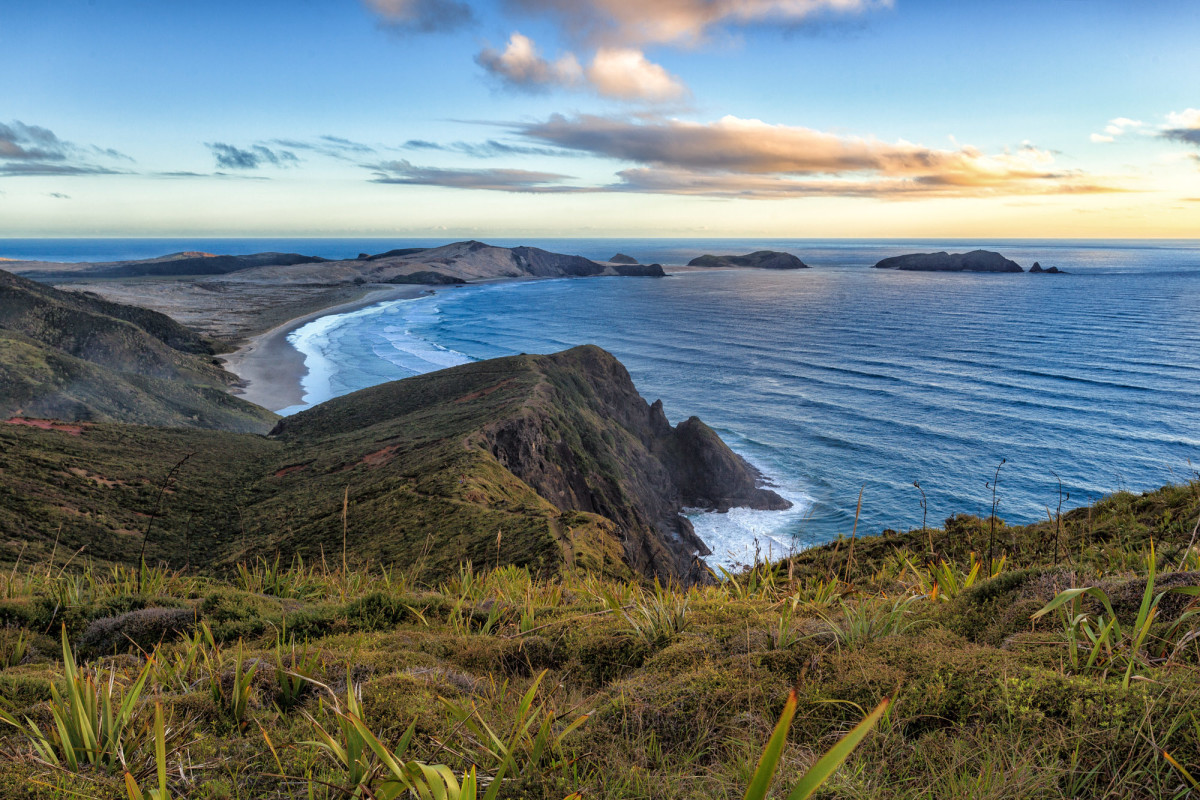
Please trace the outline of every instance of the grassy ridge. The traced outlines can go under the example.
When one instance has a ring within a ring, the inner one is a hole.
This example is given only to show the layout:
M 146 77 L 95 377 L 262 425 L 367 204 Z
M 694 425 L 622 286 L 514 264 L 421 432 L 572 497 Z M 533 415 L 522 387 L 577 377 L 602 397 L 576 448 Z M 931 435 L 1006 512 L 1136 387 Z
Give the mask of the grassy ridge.
M 148 785 L 162 760 L 175 797 L 339 797 L 384 787 L 387 772 L 368 748 L 355 769 L 322 744 L 322 731 L 344 745 L 347 731 L 334 709 L 348 709 L 384 747 L 462 775 L 474 767 L 483 785 L 500 773 L 499 797 L 559 799 L 578 789 L 587 798 L 740 798 L 790 691 L 796 690 L 797 712 L 785 745 L 778 784 L 785 788 L 884 697 L 895 698 L 884 719 L 817 796 L 844 798 L 992 797 L 999 798 L 1186 797 L 1200 761 L 1200 660 L 1195 597 L 1177 591 L 1199 583 L 1200 549 L 1157 547 L 1152 593 L 1166 590 L 1143 640 L 1111 639 L 1092 664 L 1069 658 L 1068 629 L 1057 613 L 1036 614 L 1069 586 L 1101 586 L 1124 629 L 1133 629 L 1149 579 L 1150 536 L 1177 532 L 1165 518 L 1200 514 L 1195 483 L 1137 496 L 1115 495 L 1091 509 L 1092 528 L 1074 529 L 1070 562 L 1036 555 L 1037 528 L 1003 526 L 1006 560 L 990 568 L 946 550 L 942 563 L 912 544 L 955 540 L 967 519 L 945 528 L 857 540 L 853 558 L 843 541 L 716 585 L 685 590 L 647 586 L 571 570 L 546 580 L 523 568 L 461 569 L 445 580 L 430 579 L 422 570 L 339 569 L 341 565 L 248 563 L 228 579 L 150 569 L 139 592 L 131 570 L 72 576 L 47 563 L 7 572 L 0 581 L 0 701 L 17 719 L 49 720 L 51 683 L 64 681 L 60 626 L 87 670 L 116 668 L 116 691 L 147 675 L 128 735 L 127 768 Z M 1 768 L 14 797 L 63 797 L 67 788 L 95 797 L 125 797 L 123 767 L 53 771 L 35 757 L 28 737 L 9 725 L 1 743 L 12 756 Z M 152 733 L 156 704 L 165 711 L 163 756 L 156 761 Z M 1103 624 L 1105 608 L 1090 600 L 1079 613 Z M 511 760 L 498 751 L 488 731 L 510 746 Z

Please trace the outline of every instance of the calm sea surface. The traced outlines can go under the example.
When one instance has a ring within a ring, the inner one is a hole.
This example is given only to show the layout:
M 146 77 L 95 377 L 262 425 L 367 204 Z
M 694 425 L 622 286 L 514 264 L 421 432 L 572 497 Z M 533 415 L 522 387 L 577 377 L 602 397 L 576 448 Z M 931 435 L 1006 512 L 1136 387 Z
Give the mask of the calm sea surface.
M 1192 477 L 1192 463 L 1200 467 L 1200 242 L 688 240 L 578 240 L 508 240 L 602 259 L 620 250 L 648 263 L 680 264 L 700 253 L 779 249 L 795 253 L 814 268 L 794 272 L 726 271 L 681 274 L 665 279 L 597 278 L 463 287 L 314 321 L 291 336 L 308 360 L 307 404 L 376 383 L 472 360 L 522 352 L 550 352 L 583 343 L 597 343 L 620 358 L 647 399 L 662 398 L 672 422 L 697 414 L 770 477 L 797 506 L 793 511 L 694 515 L 698 530 L 724 563 L 752 559 L 756 542 L 764 555 L 850 533 L 860 489 L 863 497 L 859 533 L 921 526 L 918 479 L 927 494 L 931 525 L 957 511 L 987 515 L 992 497 L 985 485 L 1001 460 L 998 515 L 1010 521 L 1033 521 L 1058 503 L 1058 476 L 1074 507 L 1121 488 L 1141 490 Z M 413 240 L 0 240 L 0 257 L 84 260 L 144 257 L 188 248 L 216 252 L 295 251 L 331 257 L 432 242 Z M 1061 276 L 905 273 L 869 269 L 881 257 L 908 252 L 992 248 L 1028 267 L 1036 260 L 1072 272 Z

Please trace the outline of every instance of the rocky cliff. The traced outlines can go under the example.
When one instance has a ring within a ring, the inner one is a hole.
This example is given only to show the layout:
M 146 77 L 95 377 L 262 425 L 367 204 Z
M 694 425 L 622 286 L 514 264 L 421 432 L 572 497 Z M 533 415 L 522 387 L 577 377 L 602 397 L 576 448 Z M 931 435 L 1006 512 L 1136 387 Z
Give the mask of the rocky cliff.
M 311 538 L 294 514 L 297 503 L 308 504 L 325 492 L 327 520 L 312 527 L 311 542 L 320 539 L 319 529 L 337 531 L 338 494 L 349 480 L 357 496 L 380 508 L 404 506 L 405 520 L 385 513 L 364 515 L 375 522 L 369 549 L 390 553 L 398 535 L 412 548 L 421 547 L 415 531 L 436 529 L 445 503 L 453 502 L 460 517 L 477 517 L 470 530 L 456 533 L 458 551 L 476 560 L 496 559 L 498 553 L 551 571 L 571 562 L 612 571 L 619 564 L 642 575 L 688 581 L 704 580 L 705 572 L 695 558 L 709 553 L 681 512 L 682 507 L 783 509 L 789 502 L 759 485 L 761 476 L 696 417 L 671 427 L 659 402 L 651 406 L 640 397 L 623 365 L 598 347 L 586 346 L 547 356 L 518 356 L 465 365 L 356 392 L 281 421 L 272 435 L 284 444 L 279 467 L 259 508 L 269 517 L 278 512 L 301 539 Z
M 950 254 L 945 252 L 908 254 L 881 259 L 874 268 L 907 271 L 923 271 L 946 272 L 959 271 L 982 272 L 1023 272 L 1022 268 L 1014 262 L 993 251 L 976 250 L 963 254 Z

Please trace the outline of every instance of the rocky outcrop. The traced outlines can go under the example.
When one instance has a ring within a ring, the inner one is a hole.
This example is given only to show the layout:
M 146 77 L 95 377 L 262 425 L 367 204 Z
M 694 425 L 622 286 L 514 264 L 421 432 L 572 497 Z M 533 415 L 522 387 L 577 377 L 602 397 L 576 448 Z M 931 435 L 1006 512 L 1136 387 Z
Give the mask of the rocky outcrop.
M 1022 268 L 1014 262 L 993 251 L 976 250 L 963 254 L 950 254 L 945 252 L 908 254 L 881 259 L 874 268 L 907 271 L 956 272 L 966 271 L 973 272 L 1023 272 Z
M 416 271 L 391 278 L 385 283 L 394 284 L 444 285 L 461 285 L 466 283 L 464 279 L 434 271 Z
M 808 267 L 800 259 L 791 254 L 783 252 L 763 250 L 744 255 L 715 255 L 707 254 L 688 261 L 688 266 L 697 267 L 720 268 L 731 268 L 735 267 L 784 270 L 789 269 L 802 269 Z
M 1032 274 L 1067 274 L 1054 265 L 1048 268 L 1043 268 L 1039 262 L 1035 262 L 1028 272 Z
M 609 263 L 631 265 L 640 263 L 637 259 L 622 253 L 618 253 L 608 259 Z
M 656 263 L 648 265 L 634 264 L 618 264 L 613 267 L 617 275 L 628 277 L 665 277 L 665 273 L 661 264 Z
M 356 493 L 375 496 L 381 508 L 393 502 L 372 484 L 390 484 L 389 474 L 414 476 L 425 503 L 439 496 L 462 496 L 509 514 L 477 527 L 484 531 L 459 556 L 480 558 L 472 548 L 485 552 L 500 526 L 508 553 L 525 552 L 533 541 L 546 541 L 535 549 L 544 568 L 578 559 L 581 551 L 618 553 L 626 567 L 641 575 L 692 582 L 706 579 L 707 573 L 697 557 L 710 553 L 681 512 L 684 507 L 783 509 L 791 504 L 762 484 L 762 475 L 725 445 L 714 431 L 694 416 L 672 427 L 660 402 L 650 405 L 639 395 L 621 362 L 599 347 L 583 346 L 549 356 L 524 355 L 469 364 L 367 389 L 325 403 L 282 421 L 272 435 L 288 444 L 288 457 L 270 482 L 305 494 L 304 502 L 323 490 L 320 476 L 365 463 L 371 466 L 352 477 Z M 545 532 L 520 534 L 512 509 L 544 519 L 539 503 L 563 516 Z M 299 530 L 294 502 L 280 504 L 280 512 L 292 514 L 288 526 Z M 348 477 L 334 477 L 328 488 L 334 495 L 344 490 Z M 588 535 L 573 534 L 569 547 L 563 525 Z M 411 492 L 403 481 L 393 491 Z M 327 465 L 332 453 L 348 450 Z M 340 509 L 332 495 L 327 508 Z

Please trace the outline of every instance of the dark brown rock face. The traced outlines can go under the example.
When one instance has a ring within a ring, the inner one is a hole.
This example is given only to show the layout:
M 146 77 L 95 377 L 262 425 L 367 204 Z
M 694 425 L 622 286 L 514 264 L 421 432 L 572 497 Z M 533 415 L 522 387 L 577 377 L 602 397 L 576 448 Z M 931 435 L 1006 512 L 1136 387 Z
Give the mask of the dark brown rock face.
M 561 509 L 594 512 L 615 521 L 621 531 L 628 564 L 643 574 L 694 581 L 706 576 L 694 557 L 711 553 L 679 511 L 685 507 L 703 507 L 724 512 L 735 505 L 763 509 L 787 509 L 791 504 L 769 489 L 760 488 L 761 474 L 726 446 L 714 431 L 694 416 L 672 428 L 659 401 L 650 406 L 641 398 L 622 364 L 600 348 L 587 346 L 539 358 L 546 383 L 540 402 L 528 404 L 522 413 L 491 426 L 485 433 L 496 460 Z

